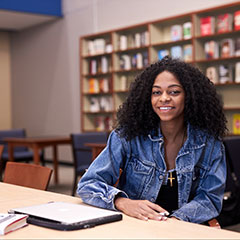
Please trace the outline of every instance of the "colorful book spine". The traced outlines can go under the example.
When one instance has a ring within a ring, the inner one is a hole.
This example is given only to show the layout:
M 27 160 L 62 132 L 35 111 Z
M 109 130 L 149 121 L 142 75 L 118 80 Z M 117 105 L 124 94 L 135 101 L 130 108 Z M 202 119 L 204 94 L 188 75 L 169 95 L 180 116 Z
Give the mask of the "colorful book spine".
M 235 65 L 235 81 L 236 83 L 240 83 L 240 62 L 237 62 Z
M 204 48 L 206 59 L 215 59 L 219 57 L 219 47 L 217 42 L 212 40 L 207 42 L 206 42 L 204 46 Z
M 182 25 L 174 25 L 172 26 L 171 27 L 171 40 L 173 41 L 177 41 L 182 39 Z
M 234 15 L 234 29 L 236 30 L 240 30 L 240 10 L 239 10 L 235 12 Z
M 233 134 L 238 134 L 239 136 L 240 132 L 240 114 L 233 114 Z
M 234 46 L 233 39 L 229 38 L 225 39 L 224 38 L 221 42 L 221 57 L 230 57 L 234 55 Z
M 222 33 L 227 32 L 232 30 L 232 25 L 233 21 L 232 14 L 226 13 L 224 14 L 220 14 L 222 15 L 217 16 L 217 31 L 218 33 Z
M 215 31 L 215 18 L 211 16 L 207 16 L 209 17 L 202 17 L 200 20 L 200 28 L 201 36 L 204 36 L 213 34 Z
M 183 24 L 183 39 L 190 39 L 192 36 L 192 23 L 191 22 L 187 22 Z
M 208 67 L 206 70 L 206 75 L 209 79 L 209 80 L 215 84 L 219 83 L 218 82 L 218 75 L 216 67 L 215 67 L 211 66 L 213 67 Z

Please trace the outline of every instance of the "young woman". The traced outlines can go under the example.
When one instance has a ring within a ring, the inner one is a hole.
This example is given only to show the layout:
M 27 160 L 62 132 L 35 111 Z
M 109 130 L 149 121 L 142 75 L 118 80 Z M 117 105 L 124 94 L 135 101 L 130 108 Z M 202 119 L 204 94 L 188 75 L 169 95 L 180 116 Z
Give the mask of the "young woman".
M 110 134 L 106 148 L 93 162 L 80 181 L 77 192 L 84 202 L 104 208 L 118 210 L 130 216 L 145 220 L 149 219 L 160 220 L 166 220 L 167 215 L 182 220 L 198 223 L 202 223 L 217 216 L 221 209 L 226 176 L 225 154 L 223 145 L 221 140 L 227 130 L 222 105 L 210 80 L 206 77 L 196 68 L 182 61 L 165 57 L 164 59 L 149 66 L 140 74 L 136 78 L 130 89 L 128 97 L 119 109 L 117 115 L 117 126 Z M 119 169 L 123 170 L 121 177 Z M 119 180 L 117 186 L 113 185 Z

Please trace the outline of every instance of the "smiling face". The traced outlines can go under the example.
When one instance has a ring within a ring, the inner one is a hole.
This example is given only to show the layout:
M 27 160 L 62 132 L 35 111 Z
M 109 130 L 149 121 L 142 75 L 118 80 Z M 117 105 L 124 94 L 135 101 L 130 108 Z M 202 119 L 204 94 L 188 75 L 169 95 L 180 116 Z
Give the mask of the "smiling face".
M 152 92 L 151 101 L 154 112 L 158 115 L 161 121 L 175 121 L 184 120 L 184 106 L 185 94 L 184 90 L 182 86 L 176 77 L 171 73 L 167 71 L 165 71 L 157 75 L 152 88 Z

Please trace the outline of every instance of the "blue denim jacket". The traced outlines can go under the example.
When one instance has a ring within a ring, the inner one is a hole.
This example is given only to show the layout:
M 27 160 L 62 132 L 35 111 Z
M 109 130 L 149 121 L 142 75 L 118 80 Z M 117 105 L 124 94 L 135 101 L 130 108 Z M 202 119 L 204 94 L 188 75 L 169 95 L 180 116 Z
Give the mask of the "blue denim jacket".
M 128 142 L 114 131 L 110 134 L 106 148 L 102 152 L 93 162 L 81 179 L 79 183 L 77 192 L 84 202 L 93 205 L 114 210 L 114 199 L 117 194 L 133 199 L 143 199 L 155 202 L 162 184 L 166 170 L 166 165 L 164 159 L 163 137 L 159 131 L 159 136 L 151 136 L 151 133 L 147 138 L 137 137 Z M 222 142 L 207 134 L 188 125 L 188 136 L 176 159 L 176 168 L 178 184 L 178 209 L 171 215 L 186 221 L 200 223 L 204 222 L 217 216 L 221 209 L 226 177 L 225 152 Z M 123 171 L 117 187 L 112 186 L 118 181 L 120 167 Z

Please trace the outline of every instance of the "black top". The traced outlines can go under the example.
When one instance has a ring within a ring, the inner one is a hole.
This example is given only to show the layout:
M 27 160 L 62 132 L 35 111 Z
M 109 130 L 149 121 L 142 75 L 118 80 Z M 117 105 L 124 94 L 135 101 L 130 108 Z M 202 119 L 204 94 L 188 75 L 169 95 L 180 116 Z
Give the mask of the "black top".
M 178 187 L 176 171 L 172 171 L 174 172 L 168 172 L 168 176 L 167 183 L 166 185 L 162 184 L 160 191 L 159 191 L 157 199 L 155 203 L 157 204 L 166 210 L 170 213 L 175 210 L 178 209 Z M 170 179 L 171 175 L 169 174 L 172 174 L 172 185 Z

